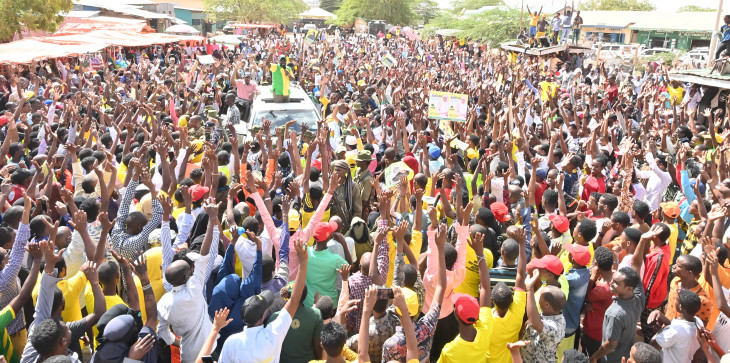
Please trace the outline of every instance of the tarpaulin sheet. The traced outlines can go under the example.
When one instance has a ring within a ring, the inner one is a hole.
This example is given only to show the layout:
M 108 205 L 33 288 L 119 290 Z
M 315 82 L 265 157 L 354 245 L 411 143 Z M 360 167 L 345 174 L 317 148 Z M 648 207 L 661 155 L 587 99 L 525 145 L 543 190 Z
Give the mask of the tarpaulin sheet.
M 129 47 L 134 47 L 177 42 L 185 40 L 202 40 L 202 37 L 194 37 L 182 36 L 158 33 L 134 33 L 122 31 L 100 30 L 82 34 L 76 34 L 61 36 L 47 37 L 42 41 L 58 44 L 105 43 L 109 45 Z
M 98 30 L 107 30 L 124 31 L 136 33 L 155 33 L 154 29 L 143 23 L 138 23 L 134 24 L 124 23 L 100 22 L 86 22 L 82 23 L 70 23 L 62 24 L 54 35 L 57 36 L 75 34 L 83 34 Z
M 0 63 L 28 63 L 34 60 L 72 56 L 88 53 L 96 52 L 109 46 L 137 47 L 150 45 L 204 40 L 206 38 L 199 36 L 185 36 L 156 33 L 136 33 L 106 30 L 99 30 L 88 33 L 60 36 L 32 38 L 4 44 L 0 44 Z
M 89 43 L 69 45 L 61 45 L 44 42 L 36 39 L 26 39 L 0 45 L 0 63 L 29 63 L 35 60 L 39 60 L 51 58 L 74 56 L 87 53 L 96 52 L 108 46 L 107 44 Z
M 227 25 L 227 27 L 238 28 L 256 28 L 271 29 L 276 27 L 278 25 L 272 24 L 248 24 L 237 23 L 233 24 Z

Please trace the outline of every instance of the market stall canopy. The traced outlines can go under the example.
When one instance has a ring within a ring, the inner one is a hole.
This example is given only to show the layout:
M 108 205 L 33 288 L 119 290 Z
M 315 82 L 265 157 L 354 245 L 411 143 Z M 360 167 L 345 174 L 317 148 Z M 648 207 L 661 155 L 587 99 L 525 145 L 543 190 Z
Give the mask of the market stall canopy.
M 247 29 L 272 29 L 276 27 L 278 25 L 266 23 L 254 24 L 235 23 L 233 24 L 226 25 L 226 27 L 236 28 Z
M 330 20 L 338 18 L 336 15 L 328 11 L 321 8 L 315 7 L 317 8 L 311 8 L 308 10 L 299 14 L 298 13 L 298 17 L 304 19 L 317 19 Z
M 35 60 L 64 57 L 75 56 L 82 54 L 98 52 L 102 49 L 106 48 L 109 44 L 92 43 L 88 43 L 65 45 L 49 43 L 39 40 L 44 38 L 39 38 L 35 39 L 25 39 L 9 43 L 0 44 L 0 63 L 29 63 Z
M 229 44 L 238 46 L 241 42 L 241 36 L 237 35 L 227 35 L 223 34 L 225 35 L 219 35 L 209 38 L 210 41 L 219 44 Z
M 0 45 L 0 63 L 29 63 L 34 60 L 74 56 L 89 53 L 93 53 L 110 46 L 122 46 L 133 47 L 192 41 L 202 41 L 206 38 L 199 36 L 188 36 L 154 33 L 139 33 L 105 30 L 98 30 L 89 33 L 47 37 L 30 38 Z
M 169 27 L 165 29 L 165 33 L 184 34 L 198 34 L 201 32 L 200 31 L 193 27 L 188 25 L 182 24 L 178 24 Z
M 117 46 L 134 47 L 171 43 L 183 41 L 201 41 L 205 38 L 198 36 L 184 36 L 168 34 L 154 33 L 134 33 L 118 31 L 102 30 L 88 33 L 64 36 L 49 37 L 43 38 L 45 42 L 60 44 L 71 44 L 100 43 Z
M 87 33 L 98 30 L 106 30 L 123 31 L 135 33 L 153 33 L 156 31 L 143 22 L 137 23 L 124 23 L 102 22 L 86 22 L 82 23 L 68 23 L 62 24 L 54 35 L 55 36 Z

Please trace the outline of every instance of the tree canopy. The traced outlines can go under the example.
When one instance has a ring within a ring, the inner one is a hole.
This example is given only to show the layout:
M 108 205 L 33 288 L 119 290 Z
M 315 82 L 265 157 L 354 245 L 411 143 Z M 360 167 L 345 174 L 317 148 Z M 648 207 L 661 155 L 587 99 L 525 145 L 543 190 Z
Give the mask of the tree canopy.
M 580 9 L 583 10 L 592 10 L 615 11 L 652 11 L 656 10 L 656 6 L 647 0 L 590 0 L 585 3 L 581 4 Z
M 321 8 L 330 12 L 334 12 L 339 9 L 342 3 L 342 0 L 321 0 L 320 3 L 320 8 Z
M 714 12 L 718 9 L 707 7 L 703 7 L 696 5 L 687 5 L 680 7 L 677 12 Z
M 415 11 L 418 15 L 423 23 L 424 24 L 428 23 L 431 19 L 435 18 L 441 11 L 438 4 L 435 0 L 423 0 L 417 4 Z
M 258 21 L 280 23 L 288 23 L 300 13 L 307 10 L 308 6 L 301 0 L 280 0 L 272 1 L 250 0 L 204 0 L 206 10 L 214 20 L 234 20 L 250 22 L 251 21 Z
M 7 41 L 11 40 L 15 34 L 25 30 L 34 31 L 42 31 L 55 32 L 58 26 L 63 20 L 63 16 L 59 14 L 66 12 L 72 9 L 73 4 L 71 0 L 0 0 L 0 4 L 3 10 L 0 14 L 0 40 Z
M 449 13 L 443 14 L 431 21 L 426 29 L 426 33 L 433 33 L 438 29 L 459 29 L 462 31 L 455 36 L 477 41 L 491 43 L 493 47 L 500 43 L 509 40 L 514 39 L 519 32 L 520 11 L 516 9 L 504 10 L 496 9 L 460 19 Z
M 339 8 L 335 13 L 338 17 L 333 23 L 339 25 L 350 24 L 358 17 L 370 20 L 383 20 L 390 24 L 397 25 L 411 25 L 417 22 L 419 15 L 415 11 L 418 4 L 418 0 L 344 0 Z

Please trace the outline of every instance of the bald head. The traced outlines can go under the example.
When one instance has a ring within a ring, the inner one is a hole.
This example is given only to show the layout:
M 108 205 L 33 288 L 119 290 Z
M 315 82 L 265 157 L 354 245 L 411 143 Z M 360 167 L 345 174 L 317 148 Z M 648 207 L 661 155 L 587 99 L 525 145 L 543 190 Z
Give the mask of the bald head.
M 62 226 L 58 228 L 55 244 L 58 249 L 64 248 L 67 247 L 70 242 L 70 239 L 72 232 L 69 227 L 64 226 Z
M 542 288 L 542 292 L 540 300 L 540 305 L 543 311 L 551 314 L 549 315 L 556 315 L 561 313 L 566 304 L 566 297 L 564 293 L 557 287 L 551 285 L 547 285 Z
M 190 265 L 186 261 L 182 260 L 177 260 L 169 265 L 165 272 L 165 277 L 169 283 L 173 285 L 174 287 L 184 285 L 187 281 L 190 275 Z
M 360 267 L 363 274 L 367 276 L 369 272 L 370 262 L 372 254 L 371 252 L 366 252 L 361 256 L 360 263 Z

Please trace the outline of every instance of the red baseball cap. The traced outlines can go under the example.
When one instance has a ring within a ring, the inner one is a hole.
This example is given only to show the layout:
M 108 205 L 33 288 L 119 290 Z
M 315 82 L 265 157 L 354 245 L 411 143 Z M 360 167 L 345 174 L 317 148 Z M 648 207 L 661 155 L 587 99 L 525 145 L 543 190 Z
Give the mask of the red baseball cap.
M 8 118 L 7 117 L 3 115 L 4 116 L 0 116 L 0 126 L 3 126 L 9 122 Z
M 209 188 L 207 187 L 202 186 L 198 184 L 195 184 L 189 188 L 189 191 L 192 197 L 194 202 L 196 202 L 200 200 L 209 190 Z
M 537 259 L 532 259 L 528 265 L 530 267 L 540 268 L 544 268 L 553 273 L 557 275 L 561 275 L 564 270 L 563 264 L 557 256 L 551 255 L 545 255 L 544 257 Z
M 552 214 L 548 217 L 551 222 L 552 222 L 554 227 L 561 233 L 565 233 L 569 228 L 569 221 L 565 216 Z
M 462 293 L 454 293 L 451 298 L 451 299 L 455 306 L 454 308 L 460 320 L 468 324 L 473 324 L 477 322 L 479 318 L 480 307 L 477 299 L 470 295 Z
M 575 262 L 577 264 L 581 266 L 586 266 L 591 262 L 591 257 L 589 249 L 585 246 L 575 243 L 568 243 L 563 246 L 570 254 Z
M 495 202 L 490 205 L 490 209 L 493 213 L 496 219 L 500 222 L 505 222 L 511 220 L 511 215 L 510 217 L 509 211 L 507 207 L 504 203 L 500 202 Z
M 333 232 L 337 230 L 339 226 L 336 222 L 320 222 L 314 227 L 313 238 L 318 242 L 323 242 L 327 240 Z

